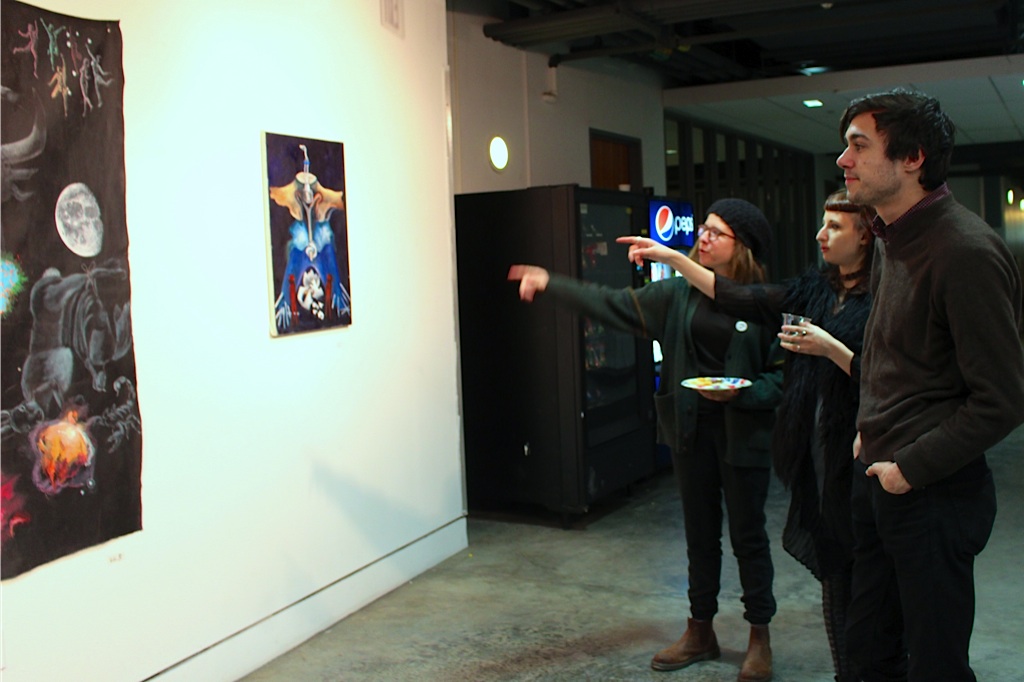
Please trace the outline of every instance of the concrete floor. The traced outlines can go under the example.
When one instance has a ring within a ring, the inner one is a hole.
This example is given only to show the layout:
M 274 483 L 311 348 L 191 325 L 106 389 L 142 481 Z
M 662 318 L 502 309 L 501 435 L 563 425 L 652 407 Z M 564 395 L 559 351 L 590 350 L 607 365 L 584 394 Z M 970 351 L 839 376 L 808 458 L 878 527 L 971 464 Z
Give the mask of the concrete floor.
M 555 519 L 506 519 L 469 517 L 469 548 L 246 677 L 243 682 L 474 681 L 556 681 L 735 680 L 745 651 L 748 629 L 742 618 L 736 565 L 727 547 L 719 614 L 714 622 L 723 657 L 674 672 L 653 672 L 648 665 L 654 652 L 677 639 L 684 629 L 688 610 L 681 510 L 671 475 L 665 473 L 635 486 L 631 496 L 608 501 L 565 531 Z M 984 682 L 1024 681 L 1024 577 L 1021 539 L 1024 527 L 1024 430 L 1022 426 L 988 456 L 997 480 L 1000 507 L 993 537 L 977 563 L 978 611 L 971 652 L 978 679 Z M 776 481 L 770 494 L 768 514 L 776 570 L 775 591 L 779 610 L 771 626 L 776 682 L 825 682 L 834 678 L 820 611 L 820 585 L 780 547 L 779 540 L 788 502 L 786 493 Z

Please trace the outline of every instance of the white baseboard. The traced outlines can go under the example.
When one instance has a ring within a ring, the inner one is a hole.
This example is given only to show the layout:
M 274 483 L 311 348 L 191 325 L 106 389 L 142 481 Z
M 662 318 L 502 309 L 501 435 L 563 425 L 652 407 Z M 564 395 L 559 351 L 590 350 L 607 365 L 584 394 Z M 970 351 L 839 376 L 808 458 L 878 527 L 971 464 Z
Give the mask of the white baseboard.
M 223 682 L 243 677 L 419 575 L 468 546 L 466 519 L 462 517 L 294 604 L 149 678 L 145 682 Z

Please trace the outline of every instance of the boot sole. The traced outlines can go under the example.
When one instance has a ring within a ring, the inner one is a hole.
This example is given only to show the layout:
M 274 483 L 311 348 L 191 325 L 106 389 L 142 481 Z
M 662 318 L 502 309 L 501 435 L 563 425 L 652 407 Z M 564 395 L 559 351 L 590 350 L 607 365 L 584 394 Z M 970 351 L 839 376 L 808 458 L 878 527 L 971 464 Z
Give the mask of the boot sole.
M 681 669 L 698 662 L 720 658 L 720 649 L 716 649 L 705 653 L 697 655 L 681 663 L 663 663 L 652 660 L 651 668 L 657 671 L 672 671 Z

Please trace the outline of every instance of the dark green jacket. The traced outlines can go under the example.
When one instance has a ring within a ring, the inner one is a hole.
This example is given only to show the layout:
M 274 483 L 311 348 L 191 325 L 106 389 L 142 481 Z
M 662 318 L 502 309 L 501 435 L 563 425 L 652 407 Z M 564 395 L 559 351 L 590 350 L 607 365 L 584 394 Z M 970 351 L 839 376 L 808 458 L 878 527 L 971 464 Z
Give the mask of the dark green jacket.
M 691 321 L 701 293 L 691 288 L 684 279 L 676 277 L 649 284 L 638 289 L 613 289 L 553 274 L 544 294 L 564 306 L 623 331 L 658 340 L 662 347 L 663 359 L 660 385 L 655 398 L 658 421 L 659 442 L 669 445 L 679 455 L 691 454 L 697 426 L 698 392 L 681 387 L 681 381 L 698 375 L 697 359 L 690 331 Z M 782 394 L 782 352 L 774 330 L 749 322 L 737 321 L 725 358 L 725 376 L 749 378 L 754 384 L 740 391 L 735 399 L 725 404 L 725 419 L 728 444 L 726 458 L 729 463 L 738 466 L 769 467 L 772 430 L 777 406 Z

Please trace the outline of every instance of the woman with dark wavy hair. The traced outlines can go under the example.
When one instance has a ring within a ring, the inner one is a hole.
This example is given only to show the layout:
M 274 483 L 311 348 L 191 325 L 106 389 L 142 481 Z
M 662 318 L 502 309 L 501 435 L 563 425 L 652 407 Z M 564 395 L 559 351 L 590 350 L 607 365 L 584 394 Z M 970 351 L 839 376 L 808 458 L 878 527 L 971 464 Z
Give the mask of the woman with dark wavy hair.
M 873 251 L 872 208 L 850 202 L 844 189 L 826 199 L 822 225 L 816 236 L 824 262 L 787 285 L 757 284 L 743 285 L 692 264 L 685 256 L 645 238 L 625 237 L 619 241 L 630 244 L 630 259 L 640 265 L 645 258 L 669 264 L 726 312 L 777 325 L 783 311 L 810 318 L 797 325 L 782 325 L 779 337 L 787 354 L 783 395 L 773 436 L 773 462 L 778 476 L 791 492 L 791 503 L 782 545 L 821 581 L 823 614 L 838 681 L 845 682 L 857 679 L 845 651 L 846 614 L 850 601 L 853 542 L 850 499 L 853 464 L 851 449 L 856 433 L 856 418 L 859 402 L 860 352 L 871 302 L 869 283 Z

